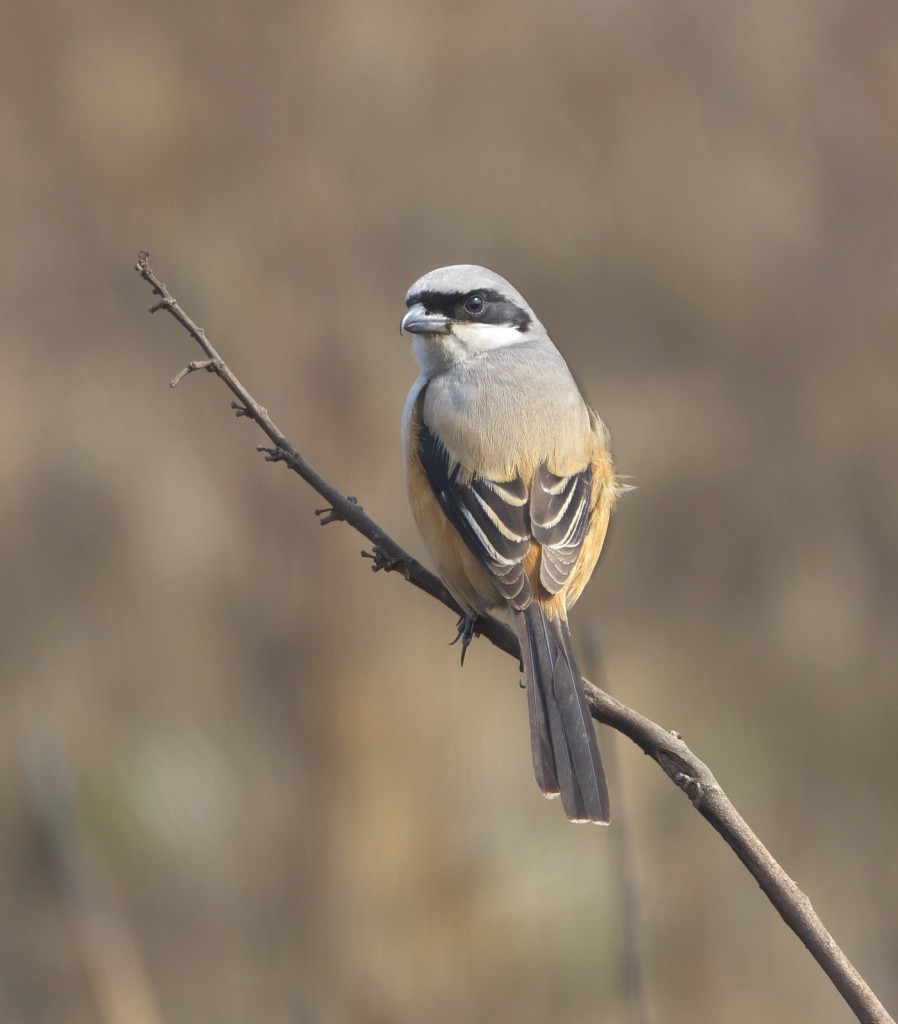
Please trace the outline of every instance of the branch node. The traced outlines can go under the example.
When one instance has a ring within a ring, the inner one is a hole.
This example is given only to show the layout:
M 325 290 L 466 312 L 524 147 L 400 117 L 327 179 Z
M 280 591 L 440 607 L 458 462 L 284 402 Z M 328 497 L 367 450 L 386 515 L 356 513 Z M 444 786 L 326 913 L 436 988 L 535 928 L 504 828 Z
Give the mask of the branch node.
M 666 774 L 682 788 L 686 780 L 697 777 L 689 764 L 678 754 L 668 748 L 660 747 L 654 753 L 655 758 Z
M 371 552 L 364 550 L 360 553 L 362 557 L 373 561 L 372 572 L 378 572 L 382 570 L 388 572 L 398 572 L 408 581 L 411 577 L 411 567 L 407 559 L 400 556 L 388 555 L 380 544 L 375 544 Z
M 287 454 L 285 450 L 279 447 L 270 447 L 258 445 L 256 450 L 264 454 L 266 462 L 273 462 L 287 461 Z M 248 411 L 243 414 L 248 415 Z M 231 404 L 236 405 L 236 403 Z
M 318 516 L 320 525 L 325 526 L 338 521 L 344 521 L 345 517 L 334 507 L 315 508 L 314 514 Z
M 207 370 L 211 373 L 218 369 L 215 365 L 215 359 L 196 359 L 192 362 L 189 362 L 177 376 L 172 379 L 168 387 L 177 387 L 185 377 L 199 370 Z
M 242 403 L 235 401 L 231 401 L 230 406 L 235 412 L 236 418 L 247 417 L 247 418 L 251 417 L 251 413 L 247 406 Z M 260 448 L 259 450 L 268 450 Z
M 170 387 L 175 388 L 185 377 L 194 372 L 201 370 L 206 370 L 209 372 L 216 372 L 222 365 L 220 360 L 211 360 L 191 361 L 175 376 L 170 383 Z
M 697 805 L 700 801 L 705 791 L 705 787 L 695 776 L 685 773 L 675 773 L 671 778 L 679 788 L 681 788 L 693 804 Z
M 320 518 L 320 524 L 324 526 L 336 521 L 346 521 L 346 516 L 344 512 L 334 506 L 329 506 L 324 508 L 315 509 L 315 514 Z M 363 511 L 356 498 L 352 496 L 347 496 L 345 500 L 349 503 L 357 507 L 359 511 Z

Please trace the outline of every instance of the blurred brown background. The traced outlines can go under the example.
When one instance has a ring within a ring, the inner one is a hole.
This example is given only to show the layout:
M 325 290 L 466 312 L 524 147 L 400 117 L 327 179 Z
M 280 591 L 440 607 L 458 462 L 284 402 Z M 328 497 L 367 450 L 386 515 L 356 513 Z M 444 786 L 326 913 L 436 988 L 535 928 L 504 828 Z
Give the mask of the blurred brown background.
M 887 1006 L 898 1003 L 898 801 L 894 750 L 898 715 L 898 6 L 872 0 L 722 4 L 660 0 L 534 2 L 129 3 L 8 0 L 0 10 L 0 308 L 2 312 L 0 754 L 0 1020 L 11 1024 L 200 1022 L 628 1022 L 621 982 L 621 909 L 611 832 L 572 827 L 537 793 L 529 763 L 526 708 L 513 662 L 479 642 L 460 672 L 451 616 L 394 577 L 372 575 L 349 528 L 316 524 L 318 497 L 252 450 L 263 438 L 230 413 L 224 387 L 202 374 L 169 391 L 168 381 L 197 351 L 169 318 L 145 314 L 152 297 L 131 269 L 139 248 L 302 452 L 416 554 L 422 550 L 404 503 L 398 419 L 416 368 L 397 327 L 406 289 L 423 271 L 452 262 L 483 262 L 509 277 L 535 306 L 613 431 L 620 468 L 640 485 L 623 503 L 601 569 L 573 618 L 587 653 L 600 635 L 614 693 L 685 737 L 791 874 Z M 612 778 L 619 822 L 629 820 L 650 1000 L 657 1022 L 847 1021 L 849 1011 L 731 854 L 650 761 L 620 741 Z

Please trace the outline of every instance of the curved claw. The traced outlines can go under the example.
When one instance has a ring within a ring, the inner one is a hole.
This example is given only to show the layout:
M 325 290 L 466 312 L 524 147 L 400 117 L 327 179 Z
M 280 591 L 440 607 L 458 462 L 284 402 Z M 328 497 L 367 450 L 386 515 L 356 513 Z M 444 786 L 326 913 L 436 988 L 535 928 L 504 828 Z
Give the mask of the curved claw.
M 461 665 L 464 665 L 467 650 L 475 636 L 479 635 L 477 628 L 478 615 L 475 613 L 467 613 L 458 620 L 457 625 L 457 635 L 450 643 L 450 647 L 461 641 Z

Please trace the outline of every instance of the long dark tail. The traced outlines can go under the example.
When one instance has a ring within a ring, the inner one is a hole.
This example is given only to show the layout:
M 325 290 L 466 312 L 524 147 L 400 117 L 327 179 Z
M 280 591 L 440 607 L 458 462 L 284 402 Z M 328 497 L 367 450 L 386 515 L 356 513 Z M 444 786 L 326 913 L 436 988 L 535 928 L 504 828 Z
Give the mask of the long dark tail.
M 546 796 L 560 795 L 564 811 L 569 819 L 607 824 L 610 818 L 610 806 L 605 773 L 589 708 L 586 701 L 567 623 L 564 619 L 548 617 L 538 602 L 533 602 L 524 610 L 514 615 L 521 646 L 528 696 L 533 764 L 537 782 Z

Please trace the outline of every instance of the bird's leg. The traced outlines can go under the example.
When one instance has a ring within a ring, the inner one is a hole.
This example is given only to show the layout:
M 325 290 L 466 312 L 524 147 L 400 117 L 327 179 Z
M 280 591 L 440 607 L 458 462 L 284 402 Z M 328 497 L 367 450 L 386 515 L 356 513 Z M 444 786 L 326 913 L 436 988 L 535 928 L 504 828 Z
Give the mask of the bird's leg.
M 457 625 L 457 635 L 450 643 L 451 646 L 461 641 L 461 664 L 463 667 L 467 650 L 471 642 L 475 635 L 479 635 L 477 628 L 478 614 L 474 613 L 468 612 L 459 619 Z

